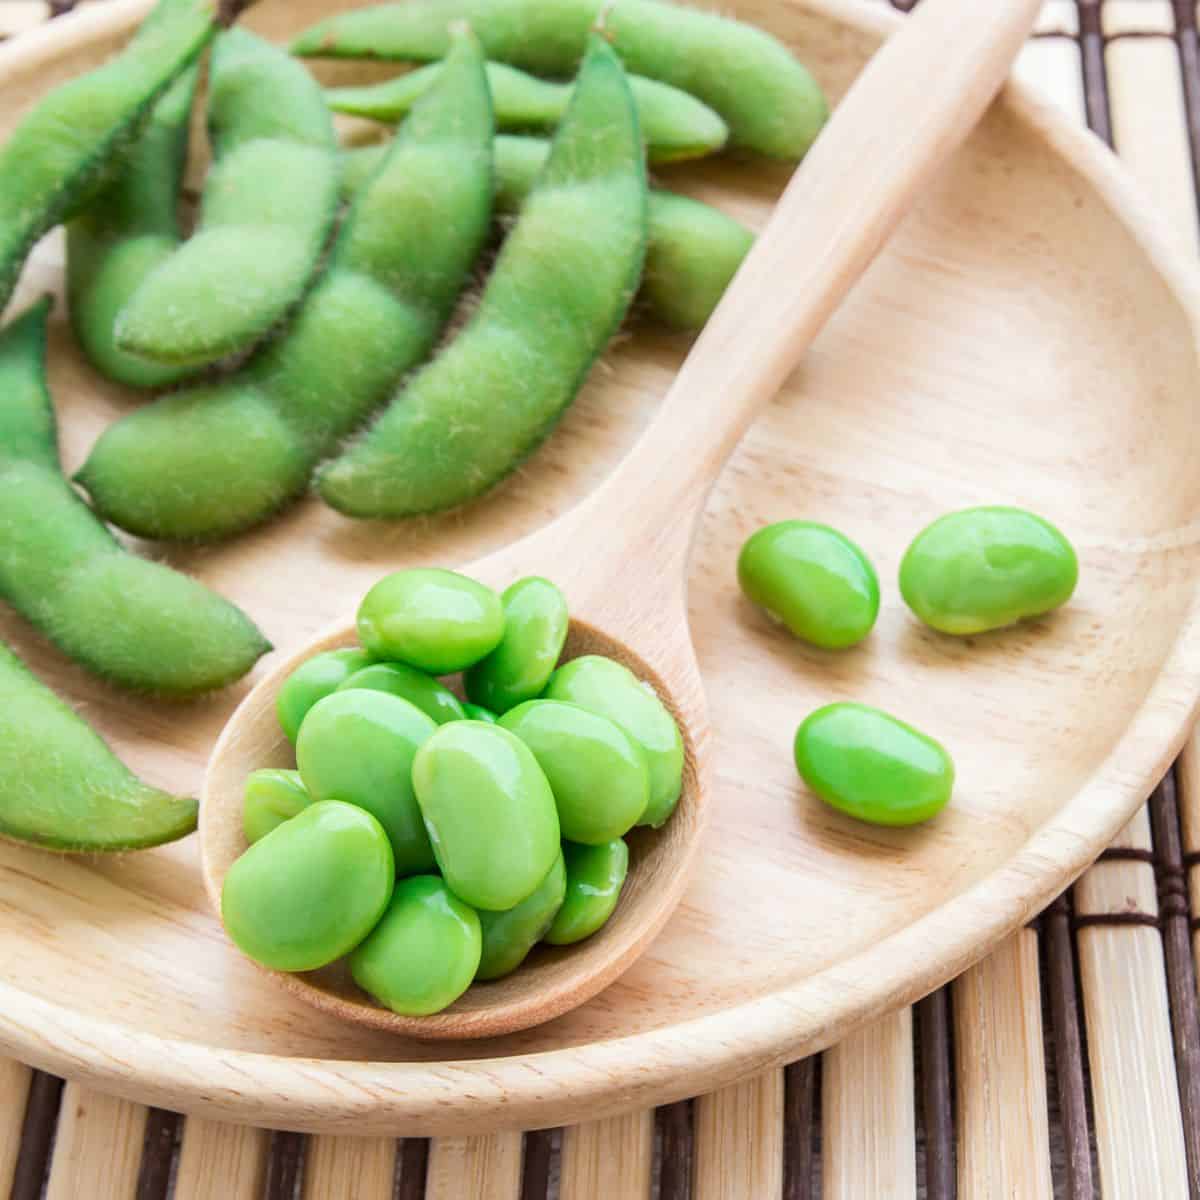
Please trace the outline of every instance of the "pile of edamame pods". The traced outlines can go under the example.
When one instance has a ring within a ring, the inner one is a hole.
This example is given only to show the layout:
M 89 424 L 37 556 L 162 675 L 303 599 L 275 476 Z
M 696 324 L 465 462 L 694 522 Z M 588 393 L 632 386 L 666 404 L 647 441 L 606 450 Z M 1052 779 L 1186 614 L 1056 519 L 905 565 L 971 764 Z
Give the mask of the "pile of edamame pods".
M 71 657 L 113 683 L 165 695 L 195 695 L 241 678 L 270 645 L 245 614 L 187 577 L 124 550 L 104 522 L 155 539 L 218 539 L 267 519 L 315 483 L 321 498 L 350 517 L 400 517 L 463 505 L 499 482 L 551 431 L 640 291 L 648 315 L 680 330 L 702 326 L 751 244 L 751 232 L 709 205 L 647 185 L 646 166 L 713 154 L 727 145 L 795 161 L 808 149 L 828 114 L 821 90 L 789 50 L 760 29 L 656 0 L 430 0 L 348 12 L 300 36 L 293 54 L 378 57 L 428 64 L 383 85 L 323 91 L 301 60 L 232 23 L 254 0 L 159 0 L 132 39 L 111 61 L 49 93 L 0 147 L 0 310 L 9 302 L 31 247 L 51 227 L 66 225 L 68 314 L 77 341 L 98 373 L 128 387 L 162 394 L 105 430 L 76 478 L 91 499 L 85 505 L 62 473 L 45 370 L 47 304 L 38 302 L 0 332 L 0 595 Z M 102 850 L 154 845 L 192 830 L 197 806 L 142 784 L 117 761 L 96 734 L 5 651 L 0 656 L 0 833 L 57 849 Z M 209 47 L 206 106 L 213 158 L 191 232 L 180 227 L 179 200 L 202 57 Z M 436 351 L 489 243 L 495 217 L 515 215 L 469 321 Z M 387 144 L 349 151 L 338 145 L 333 110 L 401 124 Z
M 670 818 L 681 794 L 684 753 L 679 728 L 659 697 L 622 664 L 594 654 L 559 663 L 568 630 L 567 603 L 556 585 L 537 576 L 518 580 L 500 596 L 471 578 L 440 569 L 412 569 L 384 577 L 363 599 L 356 622 L 361 646 L 312 656 L 287 678 L 276 697 L 280 726 L 295 746 L 297 770 L 261 769 L 246 782 L 242 822 L 249 847 L 230 867 L 222 887 L 222 917 L 233 942 L 256 962 L 281 971 L 311 971 L 346 956 L 355 981 L 381 1004 L 401 1014 L 420 1017 L 445 1009 L 476 980 L 495 980 L 516 970 L 539 941 L 563 947 L 600 930 L 616 908 L 630 858 L 624 835 L 637 826 L 659 827 Z M 466 703 L 438 678 L 460 672 Z
M 899 582 L 904 601 L 918 618 L 938 633 L 961 636 L 989 633 L 1050 612 L 1066 603 L 1075 591 L 1079 573 L 1078 557 L 1069 540 L 1050 522 L 1024 509 L 989 505 L 952 512 L 933 522 L 912 541 L 901 563 Z M 815 794 L 836 809 L 873 824 L 904 826 L 928 820 L 947 806 L 954 788 L 955 770 L 951 756 L 939 742 L 885 712 L 857 703 L 836 703 L 817 709 L 799 725 L 792 750 L 799 774 Z M 867 555 L 850 539 L 827 525 L 788 519 L 759 529 L 742 545 L 737 576 L 744 596 L 797 638 L 825 650 L 843 651 L 865 640 L 876 622 L 880 600 L 878 577 Z

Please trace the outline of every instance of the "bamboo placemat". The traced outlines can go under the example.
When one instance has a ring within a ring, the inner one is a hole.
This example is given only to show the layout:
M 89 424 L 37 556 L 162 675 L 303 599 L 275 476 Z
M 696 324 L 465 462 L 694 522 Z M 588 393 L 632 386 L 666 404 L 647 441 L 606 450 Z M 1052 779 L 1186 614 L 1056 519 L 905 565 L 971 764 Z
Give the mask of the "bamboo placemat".
M 252 1200 L 545 1200 L 735 1200 L 843 1200 L 1109 1198 L 1116 1200 L 1200 1200 L 1200 1022 L 1196 986 L 1200 914 L 1200 734 L 1114 844 L 1068 893 L 979 965 L 917 1005 L 882 1019 L 825 1053 L 748 1082 L 661 1109 L 555 1131 L 427 1141 L 307 1137 L 191 1119 L 104 1096 L 13 1062 L 0 1060 L 0 1189 L 16 1200 Z M 1172 220 L 1184 254 L 1200 251 L 1200 38 L 1192 0 L 1049 0 L 1017 70 L 1067 114 L 1115 147 Z M 14 36 L 72 6 L 70 0 L 0 0 L 0 37 Z

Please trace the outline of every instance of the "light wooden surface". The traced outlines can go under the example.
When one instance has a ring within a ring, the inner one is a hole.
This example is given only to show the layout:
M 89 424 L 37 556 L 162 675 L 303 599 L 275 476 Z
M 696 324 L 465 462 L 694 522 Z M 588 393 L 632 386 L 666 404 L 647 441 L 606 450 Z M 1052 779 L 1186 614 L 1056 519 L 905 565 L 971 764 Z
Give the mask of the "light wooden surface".
M 693 1191 L 696 1200 L 734 1200 L 750 1194 L 758 1200 L 780 1200 L 782 1193 L 784 1072 L 777 1070 L 697 1098 L 695 1108 Z
M 193 1117 L 185 1122 L 173 1200 L 254 1200 L 261 1195 L 265 1181 L 270 1135 L 267 1131 L 250 1126 L 240 1126 Z
M 1108 160 L 1012 95 L 956 158 L 734 456 L 710 498 L 688 575 L 689 616 L 714 717 L 715 807 L 700 874 L 665 932 L 627 978 L 568 1018 L 497 1045 L 504 1057 L 476 1062 L 480 1047 L 428 1047 L 344 1028 L 280 997 L 229 951 L 205 904 L 192 844 L 109 862 L 54 862 L 11 848 L 0 854 L 0 928 L 12 955 L 0 1002 L 0 1043 L 27 1059 L 180 1108 L 358 1132 L 416 1129 L 432 1104 L 470 1095 L 473 1111 L 442 1110 L 439 1127 L 566 1120 L 699 1091 L 824 1045 L 854 1024 L 956 973 L 987 943 L 1027 917 L 1098 850 L 1166 762 L 1191 711 L 1190 640 L 1196 504 L 1192 282 L 1174 265 L 1170 245 Z M 890 591 L 870 646 L 833 663 L 784 641 L 737 602 L 731 566 L 742 537 L 762 521 L 804 513 L 837 523 L 870 548 L 886 581 L 911 533 L 945 507 L 1002 497 L 1035 507 L 1071 529 L 1086 566 L 1078 601 L 1056 620 L 996 639 L 950 645 L 913 627 Z M 636 440 L 686 347 L 646 330 L 619 346 L 550 444 L 512 485 L 475 513 L 413 527 L 353 529 L 310 504 L 231 547 L 171 554 L 249 608 L 287 651 L 351 608 L 355 597 L 383 570 L 409 561 L 465 562 L 540 526 L 592 489 Z M 917 837 L 867 833 L 812 805 L 798 789 L 785 753 L 796 719 L 819 701 L 852 696 L 893 708 L 902 694 L 905 715 L 951 743 L 963 781 L 953 811 Z M 3 632 L 153 779 L 195 787 L 206 748 L 239 695 L 175 712 L 105 692 L 5 618 Z M 835 3 L 801 6 L 745 0 L 735 8 L 791 39 L 837 97 L 887 24 Z M 32 33 L 0 56 L 1 127 L 28 101 L 118 39 L 108 11 L 90 11 L 60 34 Z M 70 466 L 130 399 L 83 371 L 58 324 L 53 375 Z M 716 165 L 672 174 L 672 180 L 759 225 L 782 180 L 770 167 Z M 59 281 L 55 241 L 39 249 L 23 296 Z M 286 7 L 268 0 L 254 14 L 262 29 L 282 33 Z M 122 1028 L 132 1007 L 142 1011 L 138 1035 Z M 288 1055 L 317 1059 L 292 1070 Z
M 459 1200 L 463 1197 L 471 1197 L 477 1200 L 518 1200 L 521 1180 L 522 1140 L 519 1133 L 499 1133 L 494 1135 L 436 1138 L 431 1142 L 425 1193 L 426 1200 Z
M 564 1133 L 561 1150 L 560 1200 L 590 1200 L 604 1196 L 621 1197 L 630 1200 L 649 1200 L 651 1192 L 654 1124 L 653 1110 L 643 1110 L 612 1118 L 569 1127 Z
M 7 1195 L 11 1187 L 22 1140 L 24 1117 L 30 1082 L 31 1072 L 29 1066 L 10 1060 L 0 1060 L 0 1097 L 4 1098 L 0 1106 L 0 1195 Z
M 68 1083 L 64 1090 L 45 1200 L 79 1200 L 81 1196 L 132 1197 L 135 1191 L 141 1157 L 147 1113 L 143 1106 L 89 1090 L 75 1083 Z

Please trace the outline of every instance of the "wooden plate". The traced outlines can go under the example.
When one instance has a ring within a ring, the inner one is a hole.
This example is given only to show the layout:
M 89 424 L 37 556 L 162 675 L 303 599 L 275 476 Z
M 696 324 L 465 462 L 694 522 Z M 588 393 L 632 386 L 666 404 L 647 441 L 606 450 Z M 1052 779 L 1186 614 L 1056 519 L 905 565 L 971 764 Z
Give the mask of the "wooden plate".
M 704 861 L 677 917 L 630 974 L 585 1007 L 543 1027 L 494 1042 L 422 1044 L 345 1026 L 283 995 L 229 947 L 204 898 L 194 839 L 155 852 L 104 860 L 61 859 L 11 846 L 0 847 L 1 1047 L 25 1060 L 146 1102 L 264 1125 L 355 1133 L 446 1133 L 568 1122 L 696 1093 L 828 1045 L 856 1024 L 948 980 L 1051 898 L 1112 838 L 1170 761 L 1195 710 L 1197 521 L 1200 508 L 1196 285 L 1175 248 L 1106 152 L 1014 89 L 954 160 L 728 466 L 711 498 L 696 547 L 690 587 L 692 628 L 711 699 L 719 796 Z M 232 545 L 168 554 L 249 609 L 285 652 L 343 616 L 377 575 L 404 563 L 464 563 L 562 513 L 610 470 L 635 439 L 686 350 L 686 341 L 640 329 L 612 352 L 551 442 L 509 486 L 469 512 L 415 524 L 354 526 L 311 503 Z M 1076 600 L 1055 618 L 992 637 L 948 641 L 921 628 L 903 610 L 893 579 L 910 536 L 942 510 L 982 501 L 1026 504 L 1061 524 L 1080 548 L 1084 573 Z M 883 705 L 940 737 L 957 757 L 960 781 L 953 806 L 930 826 L 906 833 L 861 827 L 814 803 L 796 781 L 789 754 L 794 724 L 817 703 L 849 697 Z M 839 525 L 873 555 L 886 588 L 879 628 L 862 649 L 831 657 L 790 642 L 738 599 L 733 568 L 739 542 L 758 524 L 794 515 Z M 1 630 L 48 680 L 77 702 L 147 778 L 178 788 L 199 788 L 206 752 L 244 689 L 179 707 L 121 696 L 84 677 L 4 613 Z M 149 0 L 113 0 L 0 50 L 0 134 L 47 88 L 91 65 L 118 45 Z M 735 0 L 726 6 L 789 40 L 837 97 L 894 22 L 837 0 Z M 52 373 L 69 467 L 135 398 L 100 381 L 75 354 L 60 315 L 53 331 Z M 787 172 L 756 162 L 672 171 L 672 183 L 760 223 Z M 280 38 L 330 7 L 322 0 L 264 0 L 250 24 Z M 60 244 L 39 249 L 17 304 L 62 281 Z

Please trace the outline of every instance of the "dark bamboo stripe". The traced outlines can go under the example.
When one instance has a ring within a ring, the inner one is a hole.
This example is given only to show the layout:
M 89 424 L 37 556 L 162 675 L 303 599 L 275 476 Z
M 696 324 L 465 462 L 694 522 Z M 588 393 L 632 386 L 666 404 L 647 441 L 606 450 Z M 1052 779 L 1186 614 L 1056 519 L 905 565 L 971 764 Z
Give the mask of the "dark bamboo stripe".
M 1128 861 L 1141 862 L 1153 865 L 1155 861 L 1155 851 L 1132 847 L 1121 847 L 1113 846 L 1103 851 L 1098 861 L 1104 862 L 1113 861 Z
M 1176 34 L 1180 61 L 1185 112 L 1188 130 L 1194 195 L 1200 200 L 1200 41 L 1197 33 L 1196 12 L 1191 0 L 1173 0 Z
M 429 1140 L 421 1138 L 407 1138 L 400 1141 L 396 1159 L 397 1175 L 393 1200 L 423 1200 L 426 1184 L 429 1148 Z
M 1107 79 L 1104 58 L 1104 43 L 1101 28 L 1101 0 L 1076 0 L 1079 14 L 1081 55 L 1086 117 L 1089 128 L 1111 146 L 1113 142 Z
M 658 1200 L 688 1200 L 691 1194 L 692 1147 L 693 1139 L 693 1101 L 686 1100 L 657 1109 L 655 1116 L 655 1132 L 659 1147 L 659 1181 Z
M 1190 870 L 1200 864 L 1200 851 L 1190 851 L 1182 855 L 1181 863 L 1183 867 Z
M 529 1132 L 524 1136 L 521 1200 L 545 1200 L 549 1193 L 551 1164 L 554 1142 L 554 1130 L 539 1130 Z
M 74 8 L 77 0 L 49 0 L 48 5 L 49 11 L 49 15 L 51 19 L 65 14 Z
M 920 1076 L 920 1107 L 924 1131 L 926 1193 L 928 1200 L 953 1200 L 956 1196 L 956 1163 L 953 1097 L 950 1002 L 949 988 L 940 988 L 916 1005 Z
M 815 1134 L 819 1132 L 818 1081 L 819 1056 L 815 1055 L 788 1066 L 785 1070 L 783 1177 L 783 1200 L 813 1200 L 818 1194 L 815 1179 Z
M 1094 1190 L 1080 1017 L 1069 907 L 1066 896 L 1059 896 L 1043 914 L 1043 937 L 1041 941 L 1045 990 L 1048 995 L 1054 1057 L 1056 1095 L 1066 1150 L 1066 1183 L 1068 1200 L 1093 1200 Z
M 1159 928 L 1160 922 L 1156 915 L 1133 911 L 1133 912 L 1078 914 L 1073 917 L 1072 924 L 1075 929 L 1098 926 L 1138 926 Z
M 264 1190 L 264 1200 L 296 1200 L 302 1180 L 307 1143 L 305 1135 L 291 1132 L 274 1131 L 272 1135 L 268 1163 L 266 1184 Z
M 178 1114 L 151 1107 L 147 1115 L 141 1165 L 136 1191 L 136 1200 L 165 1200 L 169 1193 L 173 1168 L 176 1161 L 182 1129 L 183 1118 Z
M 63 1081 L 57 1077 L 35 1070 L 31 1080 L 22 1130 L 21 1144 L 15 1168 L 10 1200 L 37 1200 L 41 1196 L 48 1168 L 61 1102 Z
M 1197 1004 L 1197 983 L 1190 943 L 1187 900 L 1184 878 L 1181 830 L 1174 776 L 1169 774 L 1153 795 L 1149 806 L 1155 847 L 1160 859 L 1159 879 L 1162 913 L 1164 947 L 1172 1029 L 1188 1166 L 1189 1193 L 1192 1200 L 1200 1200 L 1200 1011 Z

